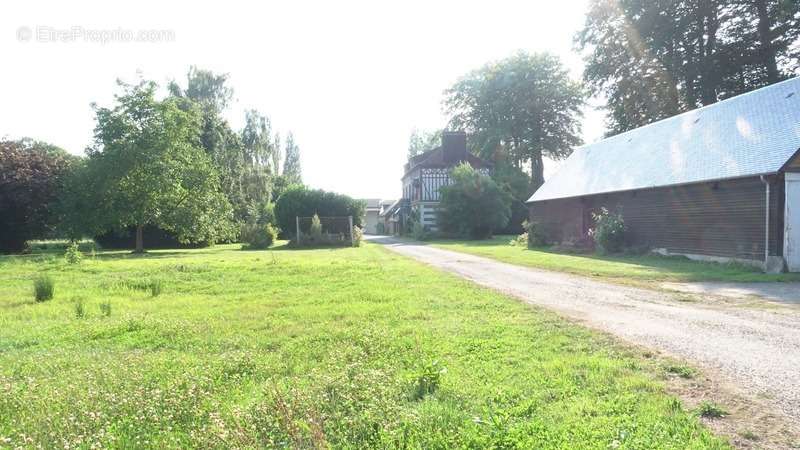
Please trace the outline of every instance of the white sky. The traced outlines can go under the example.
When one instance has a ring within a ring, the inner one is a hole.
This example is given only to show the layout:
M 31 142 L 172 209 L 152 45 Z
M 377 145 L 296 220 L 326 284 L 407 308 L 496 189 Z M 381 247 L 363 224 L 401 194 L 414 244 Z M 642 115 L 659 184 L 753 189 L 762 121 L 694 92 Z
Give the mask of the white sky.
M 242 125 L 244 109 L 255 108 L 268 115 L 282 136 L 291 129 L 301 150 L 304 181 L 311 186 L 362 197 L 395 198 L 400 195 L 400 181 L 410 130 L 440 128 L 446 122 L 441 110 L 442 92 L 462 75 L 488 61 L 503 58 L 520 49 L 558 53 L 578 80 L 582 66 L 580 57 L 572 51 L 572 38 L 584 20 L 585 0 L 468 2 L 458 1 L 348 2 L 344 1 L 220 2 L 212 3 L 155 1 L 113 2 L 107 0 L 74 5 L 70 2 L 6 2 L 0 15 L 0 137 L 28 136 L 51 142 L 79 155 L 90 142 L 94 121 L 90 103 L 109 105 L 116 90 L 115 79 L 136 81 L 137 71 L 163 85 L 172 78 L 184 82 L 189 65 L 229 74 L 236 99 L 227 116 L 236 130 Z M 175 33 L 173 42 L 88 42 L 81 36 L 70 42 L 38 42 L 37 29 L 138 30 L 167 29 Z M 584 120 L 585 141 L 594 141 L 603 134 L 602 112 L 589 109 Z M 20 27 L 28 27 L 32 34 L 27 41 L 18 39 Z M 546 176 L 553 171 L 553 164 L 547 164 Z

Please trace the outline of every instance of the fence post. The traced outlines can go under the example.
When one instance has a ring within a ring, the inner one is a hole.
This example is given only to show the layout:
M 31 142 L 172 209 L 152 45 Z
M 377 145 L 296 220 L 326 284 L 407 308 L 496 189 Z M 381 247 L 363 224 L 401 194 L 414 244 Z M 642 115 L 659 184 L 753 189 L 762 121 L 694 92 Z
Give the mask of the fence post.
M 350 233 L 351 246 L 354 246 L 353 226 L 353 218 L 352 216 L 348 216 L 349 222 L 349 235 Z
M 299 216 L 296 216 L 296 242 L 299 247 L 300 244 L 300 233 Z

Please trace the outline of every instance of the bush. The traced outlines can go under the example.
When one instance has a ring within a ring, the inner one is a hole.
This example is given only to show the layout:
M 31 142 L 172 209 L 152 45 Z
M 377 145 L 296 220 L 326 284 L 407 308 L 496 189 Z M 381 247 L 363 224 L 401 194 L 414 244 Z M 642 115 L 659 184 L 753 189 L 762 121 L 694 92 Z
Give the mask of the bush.
M 611 214 L 604 206 L 599 213 L 593 213 L 592 215 L 595 222 L 595 228 L 590 230 L 590 234 L 594 241 L 598 252 L 603 254 L 620 252 L 624 246 L 624 240 L 625 226 L 623 218 L 621 214 Z
M 362 226 L 362 221 L 365 216 L 366 205 L 364 201 L 354 199 L 348 196 L 321 190 L 311 190 L 303 186 L 294 186 L 282 194 L 275 205 L 274 210 L 277 224 L 284 234 L 294 235 L 296 228 L 296 217 L 309 217 L 315 214 L 324 217 L 340 217 L 353 216 L 353 225 Z
M 101 314 L 105 317 L 110 317 L 112 308 L 111 302 L 110 301 L 101 302 L 99 306 Z
M 509 245 L 514 246 L 524 247 L 528 247 L 529 246 L 528 239 L 528 234 L 529 233 L 525 232 L 516 237 L 510 241 L 509 240 Z
M 246 224 L 242 226 L 241 237 L 244 244 L 242 249 L 255 250 L 268 249 L 277 239 L 278 235 L 278 231 L 270 222 L 264 225 L 260 224 Z
M 499 234 L 525 234 L 524 222 L 527 218 L 529 214 L 529 208 L 525 202 L 529 199 L 532 193 L 530 182 L 530 176 L 519 168 L 513 166 L 506 162 L 498 161 L 492 171 L 492 177 L 502 189 L 510 195 L 511 199 L 510 207 L 511 215 L 508 224 L 503 228 L 495 231 Z
M 506 226 L 511 215 L 510 205 L 511 201 L 510 195 L 502 189 L 498 185 L 492 178 L 477 171 L 468 164 L 464 163 L 451 170 L 451 184 L 440 188 L 441 197 L 438 216 L 439 223 L 443 231 L 464 237 L 483 239 L 491 237 L 495 230 L 501 229 Z
M 42 302 L 50 300 L 54 297 L 54 281 L 47 275 L 41 275 L 34 280 L 34 297 L 37 302 Z
M 322 241 L 322 225 L 319 216 L 315 213 L 312 218 L 310 229 L 310 235 L 312 240 L 318 242 Z
M 71 241 L 66 248 L 65 253 L 65 259 L 68 264 L 78 264 L 83 260 L 83 255 L 79 249 L 79 245 L 77 241 Z
M 541 247 L 547 245 L 545 234 L 542 226 L 536 222 L 530 222 L 524 221 L 522 226 L 526 231 L 527 242 L 526 244 L 528 248 Z
M 356 247 L 360 247 L 363 237 L 363 231 L 360 227 L 356 226 L 353 226 L 352 234 L 353 240 L 353 246 Z

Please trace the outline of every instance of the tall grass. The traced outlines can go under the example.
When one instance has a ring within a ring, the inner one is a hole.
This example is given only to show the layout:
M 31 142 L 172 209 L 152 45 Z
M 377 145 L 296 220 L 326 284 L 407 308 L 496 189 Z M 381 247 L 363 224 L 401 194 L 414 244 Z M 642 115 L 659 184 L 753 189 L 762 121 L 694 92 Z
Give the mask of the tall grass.
M 36 302 L 42 302 L 50 300 L 54 297 L 54 282 L 50 276 L 45 274 L 42 274 L 35 278 L 33 283 L 34 285 L 34 295 Z

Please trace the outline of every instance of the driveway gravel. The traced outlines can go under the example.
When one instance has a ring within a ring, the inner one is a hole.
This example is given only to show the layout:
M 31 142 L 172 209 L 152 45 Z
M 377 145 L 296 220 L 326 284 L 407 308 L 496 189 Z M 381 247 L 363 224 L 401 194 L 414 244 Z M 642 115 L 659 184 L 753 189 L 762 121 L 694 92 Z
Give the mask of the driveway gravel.
M 795 309 L 785 307 L 781 310 L 750 308 L 727 304 L 714 304 L 710 302 L 686 302 L 670 293 L 603 283 L 584 277 L 517 266 L 475 256 L 389 238 L 373 238 L 369 241 L 383 244 L 391 250 L 460 276 L 476 283 L 514 296 L 529 303 L 546 307 L 591 326 L 611 333 L 633 343 L 659 350 L 676 357 L 691 360 L 701 367 L 709 368 L 745 394 L 758 396 L 785 413 L 791 422 L 800 423 L 800 316 Z

